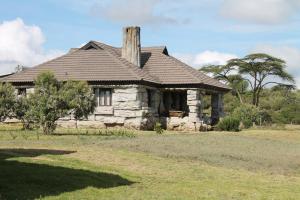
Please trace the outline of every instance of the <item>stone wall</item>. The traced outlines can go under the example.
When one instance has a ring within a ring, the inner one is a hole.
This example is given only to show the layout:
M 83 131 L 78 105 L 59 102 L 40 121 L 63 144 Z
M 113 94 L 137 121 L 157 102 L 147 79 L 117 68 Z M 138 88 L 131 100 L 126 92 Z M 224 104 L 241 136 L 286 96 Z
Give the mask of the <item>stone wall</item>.
M 202 102 L 203 97 L 201 89 L 187 89 L 187 104 L 189 112 L 187 117 L 162 117 L 158 114 L 163 108 L 162 90 L 155 88 L 137 85 L 112 85 L 110 86 L 91 86 L 94 87 L 103 87 L 112 89 L 112 106 L 105 106 L 97 107 L 92 115 L 89 116 L 87 120 L 82 120 L 78 121 L 78 127 L 104 128 L 109 127 L 124 127 L 134 129 L 140 129 L 153 130 L 154 124 L 159 120 L 168 130 L 187 131 L 200 131 L 205 125 L 203 121 L 202 110 L 203 103 Z M 212 94 L 212 118 L 216 121 L 223 116 L 223 94 Z M 62 118 L 58 121 L 58 125 L 65 127 L 75 127 L 76 122 L 72 116 L 69 116 Z M 151 107 L 148 107 L 148 96 L 147 89 L 151 89 L 153 98 Z M 28 88 L 27 93 L 33 92 L 33 88 Z
M 122 127 L 134 129 L 153 129 L 153 125 L 157 120 L 157 108 L 158 104 L 155 102 L 152 108 L 148 108 L 147 88 L 153 90 L 155 94 L 154 99 L 158 99 L 157 95 L 158 93 L 157 89 L 143 86 L 135 85 L 129 85 L 125 86 L 111 86 L 112 90 L 112 106 L 103 106 L 95 108 L 95 113 L 89 116 L 88 120 L 82 120 L 78 122 L 78 127 L 92 127 L 96 128 L 117 127 Z M 64 118 L 59 121 L 59 126 L 64 126 L 71 127 L 75 125 L 75 122 L 70 115 L 69 117 Z

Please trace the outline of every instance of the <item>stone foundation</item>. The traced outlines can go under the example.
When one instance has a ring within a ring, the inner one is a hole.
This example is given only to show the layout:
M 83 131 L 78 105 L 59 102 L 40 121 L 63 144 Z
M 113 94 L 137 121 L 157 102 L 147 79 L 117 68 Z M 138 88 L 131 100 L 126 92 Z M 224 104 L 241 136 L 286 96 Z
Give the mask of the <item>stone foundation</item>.
M 91 86 L 91 87 L 104 88 L 112 88 L 112 106 L 102 106 L 96 108 L 94 114 L 90 115 L 87 120 L 81 120 L 77 122 L 78 128 L 97 128 L 120 127 L 141 130 L 153 130 L 154 126 L 156 122 L 161 122 L 164 127 L 169 130 L 184 131 L 194 131 L 207 130 L 208 126 L 203 123 L 202 108 L 202 90 L 195 88 L 180 89 L 187 90 L 187 98 L 188 116 L 182 117 L 160 117 L 158 113 L 162 113 L 163 107 L 162 91 L 156 88 L 139 85 L 113 85 L 109 86 L 108 85 Z M 223 98 L 222 94 L 216 94 L 218 93 L 212 95 L 212 119 L 217 120 L 223 116 Z M 58 126 L 73 128 L 76 126 L 76 122 L 72 116 L 68 116 L 58 120 Z M 148 107 L 148 91 L 146 90 L 151 90 L 151 107 Z M 27 88 L 27 92 L 29 93 L 33 92 L 33 88 Z

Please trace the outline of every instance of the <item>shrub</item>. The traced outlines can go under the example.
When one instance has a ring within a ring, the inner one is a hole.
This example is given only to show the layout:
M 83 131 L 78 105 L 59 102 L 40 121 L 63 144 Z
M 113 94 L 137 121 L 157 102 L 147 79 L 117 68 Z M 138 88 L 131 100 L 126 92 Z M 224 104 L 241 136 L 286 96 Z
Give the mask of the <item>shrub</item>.
M 21 136 L 26 140 L 30 137 L 29 133 L 26 131 L 22 131 L 22 132 Z
M 236 131 L 234 132 L 240 131 L 239 127 L 240 123 L 240 120 L 231 116 L 228 116 L 219 121 L 219 123 L 217 125 L 218 130 L 225 131 Z
M 243 123 L 243 126 L 246 128 L 250 128 L 253 124 L 253 122 L 257 123 L 259 119 L 259 112 L 258 108 L 252 105 L 248 104 L 244 104 L 234 109 L 234 110 L 232 114 L 232 118 L 233 117 Z
M 77 120 L 83 118 L 87 118 L 88 115 L 93 112 L 95 104 L 93 95 L 91 90 L 87 83 L 88 82 L 68 81 L 67 83 L 59 82 L 56 78 L 52 72 L 45 72 L 40 74 L 39 74 L 34 83 L 35 83 L 34 93 L 29 96 L 28 100 L 29 104 L 28 103 L 29 109 L 24 109 L 26 110 L 25 114 L 21 109 L 20 116 L 28 121 L 39 125 L 42 129 L 44 134 L 52 134 L 56 128 L 58 119 L 67 115 L 72 111 L 72 113 L 76 120 L 76 128 L 77 126 Z M 21 108 L 25 108 L 22 105 Z
M 93 113 L 95 109 L 96 103 L 95 105 L 94 95 L 90 87 L 87 82 L 81 81 L 73 81 L 69 80 L 64 84 L 62 88 L 63 92 L 61 94 L 63 99 L 65 100 L 68 107 L 68 110 L 71 110 L 71 112 L 76 121 L 76 128 L 78 128 L 77 122 L 81 119 L 87 119 L 89 114 Z
M 12 139 L 14 140 L 19 136 L 16 134 L 12 131 L 9 132 L 9 133 Z
M 22 97 L 18 97 L 15 103 L 14 108 L 14 116 L 22 122 L 22 125 L 24 130 L 33 129 L 34 125 L 34 123 L 30 116 L 27 112 L 30 108 L 30 104 L 29 99 L 25 96 L 20 96 Z
M 162 124 L 158 122 L 156 122 L 154 127 L 154 131 L 158 134 L 162 134 L 164 131 L 163 127 L 162 129 Z
M 271 112 L 269 112 L 266 110 L 262 110 L 260 111 L 259 112 L 259 120 L 258 118 L 259 122 L 258 120 L 259 125 L 268 125 L 272 124 L 272 119 Z
M 13 86 L 11 84 L 5 83 L 4 84 L 0 82 L 0 122 L 7 120 L 5 119 L 12 116 L 11 115 L 13 111 L 13 106 L 15 102 L 16 96 L 14 92 L 15 90 Z

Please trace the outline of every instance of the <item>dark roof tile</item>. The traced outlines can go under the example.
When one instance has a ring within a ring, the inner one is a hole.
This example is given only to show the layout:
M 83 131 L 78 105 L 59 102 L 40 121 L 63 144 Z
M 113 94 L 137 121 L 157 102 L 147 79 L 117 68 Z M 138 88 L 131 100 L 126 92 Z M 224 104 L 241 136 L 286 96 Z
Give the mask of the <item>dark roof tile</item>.
M 146 47 L 142 48 L 142 69 L 136 66 L 121 57 L 121 48 L 114 47 L 95 41 L 91 41 L 83 47 L 79 49 L 74 49 L 68 53 L 62 56 L 21 72 L 3 78 L 3 81 L 12 82 L 32 82 L 40 72 L 47 71 L 53 71 L 53 72 L 59 80 L 67 80 L 69 79 L 91 81 L 144 81 L 154 83 L 156 84 L 179 85 L 199 84 L 206 85 L 219 89 L 228 90 L 229 87 L 189 66 L 173 57 L 168 55 L 167 49 L 165 46 L 157 47 Z

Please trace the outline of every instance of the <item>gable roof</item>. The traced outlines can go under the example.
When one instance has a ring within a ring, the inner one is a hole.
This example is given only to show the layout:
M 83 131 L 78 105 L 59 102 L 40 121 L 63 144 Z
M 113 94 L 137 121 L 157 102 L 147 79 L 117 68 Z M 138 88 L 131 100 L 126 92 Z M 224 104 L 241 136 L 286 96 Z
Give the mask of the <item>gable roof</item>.
M 229 90 L 229 87 L 189 66 L 169 55 L 166 46 L 156 47 L 146 47 L 142 48 L 142 68 L 138 67 L 121 57 L 121 48 L 114 47 L 95 41 L 91 41 L 79 49 L 73 49 L 64 55 L 21 72 L 3 78 L 2 81 L 18 83 L 31 82 L 36 78 L 38 74 L 44 71 L 53 71 L 58 80 L 82 80 L 91 82 L 95 82 L 99 81 L 104 82 L 146 82 L 163 86 L 166 85 L 199 85 L 206 86 L 221 90 Z

